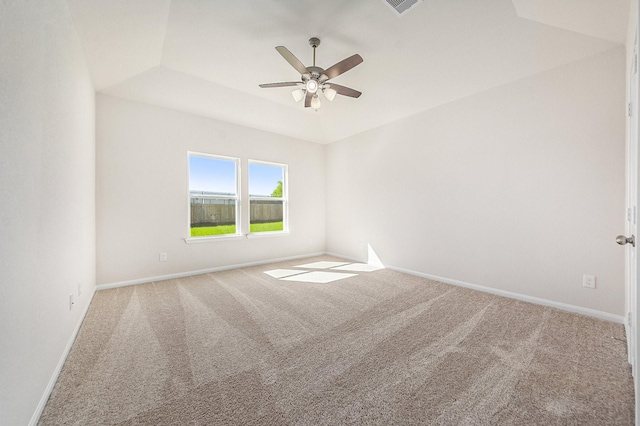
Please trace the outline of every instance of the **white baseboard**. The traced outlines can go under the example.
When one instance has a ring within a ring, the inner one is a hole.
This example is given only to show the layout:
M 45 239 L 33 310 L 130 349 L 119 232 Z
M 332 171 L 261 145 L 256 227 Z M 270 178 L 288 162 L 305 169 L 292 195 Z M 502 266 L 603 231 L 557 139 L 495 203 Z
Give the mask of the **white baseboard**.
M 311 253 L 282 258 L 271 259 L 253 262 L 216 267 L 199 270 L 182 272 L 160 276 L 149 277 L 112 283 L 96 285 L 96 289 L 97 291 L 132 285 L 141 284 L 165 280 L 174 279 L 203 274 L 221 271 L 266 264 L 292 260 L 323 255 L 327 253 L 323 252 L 319 252 L 317 253 Z
M 392 266 L 386 264 L 384 268 L 441 282 L 497 295 L 540 305 L 552 307 L 563 310 L 597 318 L 608 321 L 622 324 L 626 323 L 623 316 L 578 306 L 508 291 L 438 276 Z M 331 252 L 318 252 L 282 258 L 271 259 L 211 268 L 165 275 L 98 285 L 96 289 L 97 291 L 126 286 L 179 278 L 227 270 L 292 260 L 323 255 L 328 255 L 355 262 L 365 262 L 367 261 Z
M 388 265 L 384 268 L 448 284 L 454 285 L 510 298 L 540 305 L 552 307 L 562 310 L 576 313 L 616 323 L 625 324 L 623 316 L 612 314 L 605 312 L 564 303 L 503 290 L 493 288 L 429 274 Z M 327 252 L 327 254 L 337 257 L 358 262 L 363 261 L 355 259 L 335 253 Z
M 562 310 L 597 318 L 616 323 L 624 324 L 624 317 L 622 316 L 592 309 L 550 300 L 521 294 L 504 290 L 497 289 L 480 285 L 433 275 L 401 268 L 385 265 L 387 269 L 405 273 L 445 283 L 480 291 L 518 300 L 555 308 Z
M 66 361 L 68 355 L 73 345 L 90 306 L 96 290 L 94 289 L 80 316 L 78 321 L 68 341 L 57 365 L 33 414 L 31 419 L 28 424 L 31 426 L 36 426 L 57 381 L 61 371 Z
M 359 259 L 331 252 L 325 252 L 324 254 L 331 256 L 340 258 L 346 260 L 354 262 L 367 263 L 367 260 L 365 259 Z

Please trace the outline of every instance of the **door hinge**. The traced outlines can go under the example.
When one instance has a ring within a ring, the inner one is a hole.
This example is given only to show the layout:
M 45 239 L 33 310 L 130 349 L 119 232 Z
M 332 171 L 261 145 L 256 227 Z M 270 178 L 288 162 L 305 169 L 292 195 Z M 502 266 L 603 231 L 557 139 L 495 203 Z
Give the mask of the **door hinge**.
M 627 209 L 626 215 L 627 219 L 627 221 L 635 225 L 636 223 L 636 206 L 635 206 L 627 208 Z
M 632 327 L 632 313 L 630 312 L 628 312 L 627 319 L 627 323 L 629 327 Z
M 628 104 L 628 115 L 630 118 L 633 114 L 632 104 L 630 101 Z
M 633 71 L 634 74 L 637 74 L 638 70 L 638 54 L 636 53 L 634 53 Z

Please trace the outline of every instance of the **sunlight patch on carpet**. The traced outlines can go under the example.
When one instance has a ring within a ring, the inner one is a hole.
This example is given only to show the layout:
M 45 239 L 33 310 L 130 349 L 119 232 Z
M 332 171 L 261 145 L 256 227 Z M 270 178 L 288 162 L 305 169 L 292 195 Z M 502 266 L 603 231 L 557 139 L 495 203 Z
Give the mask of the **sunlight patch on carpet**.
M 340 273 L 332 272 L 316 271 L 311 272 L 282 278 L 280 280 L 293 281 L 303 282 L 320 283 L 327 283 L 355 276 L 357 276 L 357 274 Z
M 302 265 L 296 265 L 295 267 L 301 268 L 320 269 L 326 269 L 333 268 L 339 266 L 346 265 L 350 262 L 343 262 L 323 261 L 317 261 L 319 262 L 315 262 Z
M 280 269 L 274 269 L 276 270 L 265 271 L 264 273 L 269 275 L 274 278 L 281 278 L 302 274 L 307 272 L 309 271 L 302 270 Z
M 384 268 L 380 266 L 360 263 L 352 263 L 354 264 L 349 264 L 331 268 L 333 270 L 338 270 L 358 272 L 373 272 Z

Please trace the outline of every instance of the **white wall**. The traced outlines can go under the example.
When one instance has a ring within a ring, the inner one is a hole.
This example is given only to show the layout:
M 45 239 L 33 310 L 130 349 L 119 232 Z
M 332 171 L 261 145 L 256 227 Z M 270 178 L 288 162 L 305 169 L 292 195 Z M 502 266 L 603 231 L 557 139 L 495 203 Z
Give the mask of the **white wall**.
M 625 228 L 625 47 L 621 47 L 433 109 L 327 146 L 327 250 L 359 259 L 365 256 L 360 241 L 370 244 L 386 265 L 620 315 L 624 315 L 624 250 L 613 241 Z M 582 274 L 597 275 L 596 290 L 582 288 Z
M 216 120 L 99 94 L 97 98 L 96 126 L 97 162 L 96 176 L 97 236 L 97 284 L 113 284 L 259 261 L 323 252 L 325 247 L 325 173 L 324 146 Z M 291 235 L 278 237 L 186 244 L 184 238 L 188 237 L 188 187 L 187 150 L 242 158 L 243 184 L 246 188 L 246 163 L 248 159 L 268 161 L 288 164 L 290 210 L 289 214 Z M 159 262 L 159 252 L 167 252 L 167 262 Z
M 0 423 L 8 425 L 24 425 L 37 418 L 50 384 L 95 289 L 95 195 L 94 92 L 71 21 L 66 2 L 62 0 L 35 1 L 25 0 L 0 3 L 0 257 Z M 69 296 L 73 292 L 77 304 L 69 310 Z M 78 297 L 78 284 L 82 285 L 82 295 Z

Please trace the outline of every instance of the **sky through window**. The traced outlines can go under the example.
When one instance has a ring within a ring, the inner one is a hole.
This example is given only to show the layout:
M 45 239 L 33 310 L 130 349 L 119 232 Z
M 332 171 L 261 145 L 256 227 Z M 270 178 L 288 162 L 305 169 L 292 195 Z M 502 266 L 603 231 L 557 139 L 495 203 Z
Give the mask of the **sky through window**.
M 201 191 L 225 194 L 236 194 L 236 173 L 235 169 L 236 165 L 236 161 L 193 155 L 189 155 L 189 191 Z
M 257 163 L 249 163 L 249 196 L 270 197 L 273 192 L 278 186 L 278 181 L 284 181 L 283 176 L 283 166 L 270 165 Z

